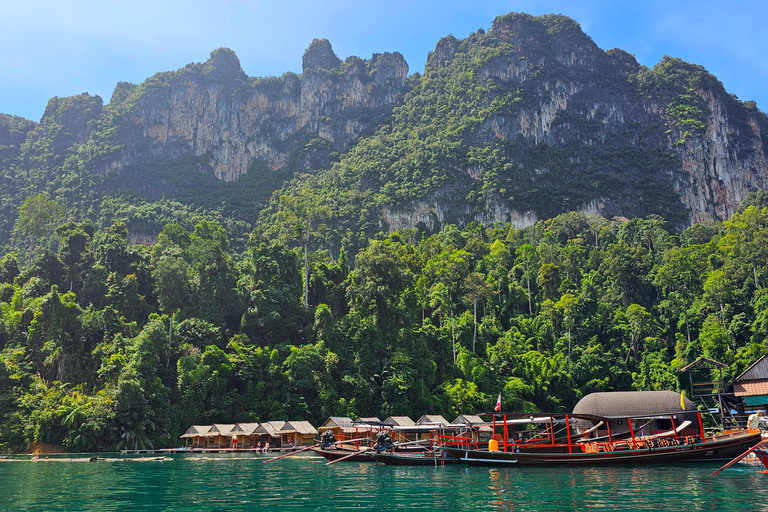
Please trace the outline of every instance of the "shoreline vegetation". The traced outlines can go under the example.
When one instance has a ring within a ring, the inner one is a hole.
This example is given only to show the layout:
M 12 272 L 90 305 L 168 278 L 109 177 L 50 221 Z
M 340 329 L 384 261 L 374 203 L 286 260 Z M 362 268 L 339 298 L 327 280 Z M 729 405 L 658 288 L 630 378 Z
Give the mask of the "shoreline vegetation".
M 333 257 L 308 234 L 291 243 L 253 231 L 243 253 L 232 252 L 226 230 L 216 222 L 201 220 L 191 232 L 176 224 L 167 224 L 153 245 L 130 245 L 127 227 L 119 222 L 98 232 L 90 222 L 67 221 L 48 230 L 30 231 L 18 251 L 0 257 L 0 451 L 10 453 L 47 445 L 72 453 L 178 446 L 180 436 L 191 425 L 303 418 L 317 425 L 330 416 L 371 417 L 472 414 L 492 407 L 500 390 L 505 410 L 565 412 L 588 392 L 617 390 L 686 389 L 688 378 L 677 371 L 701 355 L 729 365 L 723 376 L 727 383 L 765 353 L 768 320 L 768 209 L 753 197 L 727 222 L 695 225 L 676 235 L 661 218 L 611 219 L 571 212 L 520 230 L 508 224 L 447 226 L 434 235 L 410 229 L 376 237 L 354 255 L 338 249 Z

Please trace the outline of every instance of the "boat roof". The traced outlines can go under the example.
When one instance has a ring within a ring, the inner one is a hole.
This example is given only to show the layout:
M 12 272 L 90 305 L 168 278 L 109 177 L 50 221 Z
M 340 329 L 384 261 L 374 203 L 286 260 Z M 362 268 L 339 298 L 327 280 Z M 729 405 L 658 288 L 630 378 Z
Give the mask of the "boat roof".
M 570 420 L 581 419 L 597 422 L 613 419 L 669 419 L 670 417 L 677 418 L 681 413 L 686 414 L 697 413 L 696 409 L 689 411 L 668 411 L 649 414 L 636 414 L 611 417 L 591 414 L 569 413 L 537 413 L 533 414 L 529 412 L 493 412 L 481 413 L 480 416 L 497 416 L 496 425 L 503 424 L 503 416 L 508 417 L 506 424 L 543 423 L 552 421 L 559 422 L 564 422 L 566 417 Z M 484 423 L 491 426 L 492 421 Z
M 681 394 L 673 391 L 622 391 L 618 392 L 605 392 L 591 393 L 580 400 L 573 409 L 573 414 L 586 414 L 598 416 L 604 419 L 621 419 L 631 417 L 647 417 L 647 415 L 694 413 L 697 409 L 693 402 L 685 398 L 681 398 Z

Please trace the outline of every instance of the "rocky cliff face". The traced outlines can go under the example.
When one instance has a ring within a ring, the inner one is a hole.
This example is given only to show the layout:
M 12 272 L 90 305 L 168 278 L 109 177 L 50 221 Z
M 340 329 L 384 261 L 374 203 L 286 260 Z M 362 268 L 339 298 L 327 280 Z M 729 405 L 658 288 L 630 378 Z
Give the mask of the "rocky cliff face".
M 731 118 L 740 113 L 726 105 L 724 91 L 701 89 L 696 92 L 705 101 L 708 111 L 706 131 L 702 135 L 688 139 L 678 151 L 682 164 L 679 172 L 674 174 L 675 186 L 691 215 L 690 221 L 694 223 L 709 220 L 722 220 L 730 218 L 748 193 L 757 190 L 765 190 L 768 186 L 768 158 L 764 144 L 765 138 L 765 124 L 761 122 L 760 113 L 756 111 L 748 112 L 736 121 Z
M 392 106 L 404 93 L 409 68 L 399 53 L 376 54 L 368 61 L 352 57 L 343 62 L 338 59 L 327 41 L 315 41 L 306 52 L 302 76 L 289 73 L 280 78 L 250 79 L 244 74 L 234 53 L 226 49 L 215 50 L 207 63 L 188 66 L 176 73 L 159 75 L 120 98 L 119 89 L 109 107 L 121 111 L 116 144 L 120 149 L 99 165 L 102 173 L 118 171 L 134 163 L 141 165 L 159 159 L 176 159 L 186 155 L 207 156 L 214 173 L 220 180 L 230 181 L 245 173 L 253 161 L 265 161 L 272 170 L 281 168 L 313 139 L 321 140 L 310 147 L 315 151 L 303 164 L 308 168 L 329 163 L 328 156 L 331 151 L 342 152 L 363 134 L 370 133 L 385 120 Z
M 424 77 L 440 77 L 472 69 L 476 83 L 493 91 L 492 101 L 513 97 L 514 107 L 498 109 L 485 116 L 466 142 L 479 147 L 513 146 L 507 152 L 508 162 L 516 166 L 511 187 L 518 193 L 493 193 L 485 197 L 483 208 L 465 199 L 474 182 L 483 183 L 483 172 L 478 172 L 476 163 L 462 162 L 459 174 L 471 177 L 470 182 L 453 181 L 427 197 L 395 205 L 386 203 L 381 210 L 381 228 L 398 229 L 422 224 L 431 228 L 444 222 L 482 222 L 509 221 L 523 228 L 539 219 L 569 210 L 627 216 L 660 213 L 682 228 L 694 222 L 729 219 L 748 192 L 765 188 L 768 183 L 768 162 L 765 145 L 766 115 L 728 95 L 720 83 L 701 68 L 668 57 L 653 69 L 642 68 L 632 56 L 620 50 L 602 51 L 573 20 L 559 16 L 535 17 L 513 14 L 497 18 L 489 33 L 480 32 L 460 41 L 450 35 L 439 42 L 429 58 Z M 673 194 L 683 210 L 676 215 L 674 204 L 658 211 L 659 192 L 667 201 Z M 528 192 L 535 189 L 541 196 L 559 188 L 550 198 L 550 204 L 538 204 Z
M 244 226 L 253 224 L 257 210 L 291 173 L 313 171 L 314 177 L 298 178 L 282 191 L 334 185 L 322 191 L 338 215 L 338 231 L 357 234 L 419 226 L 435 229 L 447 224 L 511 222 L 520 228 L 570 210 L 626 217 L 660 214 L 681 229 L 693 222 L 728 219 L 748 192 L 768 187 L 768 118 L 750 102 L 737 101 L 704 68 L 668 57 L 649 70 L 623 50 L 602 51 L 570 18 L 552 15 L 535 17 L 513 13 L 497 18 L 487 33 L 481 30 L 462 40 L 449 36 L 440 40 L 430 54 L 423 74 L 408 78 L 408 66 L 399 53 L 374 54 L 368 61 L 352 56 L 341 62 L 327 40 L 314 40 L 303 56 L 303 73 L 269 78 L 247 77 L 233 51 L 219 48 L 207 60 L 173 72 L 159 73 L 140 84 L 118 84 L 108 105 L 91 95 L 52 99 L 39 124 L 0 116 L 0 162 L 7 171 L 2 177 L 18 197 L 4 201 L 9 211 L 30 190 L 44 190 L 87 213 L 106 195 L 127 192 L 150 202 L 163 198 L 180 201 L 186 207 L 230 215 Z M 155 234 L 162 226 L 141 224 L 141 236 Z M 163 219 L 174 219 L 179 205 L 171 205 Z M 224 213 L 222 203 L 231 199 L 236 205 Z

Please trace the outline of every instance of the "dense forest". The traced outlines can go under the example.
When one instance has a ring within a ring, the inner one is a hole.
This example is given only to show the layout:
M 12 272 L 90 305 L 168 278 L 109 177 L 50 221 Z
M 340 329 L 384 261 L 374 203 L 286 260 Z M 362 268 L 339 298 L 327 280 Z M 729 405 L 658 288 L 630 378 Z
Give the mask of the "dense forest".
M 675 235 L 661 218 L 612 219 L 570 212 L 521 230 L 509 224 L 451 226 L 431 234 L 412 229 L 376 236 L 356 254 L 315 249 L 314 238 L 322 229 L 323 201 L 309 191 L 284 200 L 283 214 L 270 229 L 255 229 L 242 252 L 233 251 L 223 226 L 203 219 L 190 230 L 173 223 L 166 225 L 153 245 L 131 245 L 122 222 L 98 231 L 90 221 L 69 220 L 59 204 L 41 195 L 29 196 L 18 213 L 19 250 L 0 259 L 0 449 L 20 452 L 37 443 L 78 451 L 173 445 L 190 424 L 300 419 L 320 422 L 330 415 L 371 416 L 472 413 L 490 409 L 501 390 L 505 410 L 568 410 L 586 393 L 611 390 L 680 389 L 686 384 L 677 370 L 701 355 L 729 364 L 726 379 L 732 378 L 765 353 L 768 330 L 768 209 L 765 194 L 751 195 L 731 221 L 695 225 Z
M 568 411 L 585 393 L 615 390 L 684 389 L 679 369 L 702 355 L 728 364 L 727 381 L 766 353 L 768 330 L 768 193 L 754 192 L 768 187 L 768 117 L 750 101 L 740 101 L 703 67 L 666 56 L 651 69 L 620 49 L 603 51 L 567 16 L 509 13 L 462 40 L 447 36 L 438 41 L 422 72 L 408 75 L 408 65 L 398 52 L 339 60 L 327 40 L 314 40 L 302 58 L 302 73 L 264 78 L 246 77 L 233 50 L 217 48 L 206 62 L 155 75 L 139 84 L 118 83 L 109 102 L 88 94 L 50 100 L 40 123 L 0 114 L 0 451 L 22 451 L 44 446 L 76 451 L 175 446 L 191 424 L 303 419 L 318 423 L 331 415 L 372 416 L 476 413 L 490 408 L 501 391 L 505 410 Z

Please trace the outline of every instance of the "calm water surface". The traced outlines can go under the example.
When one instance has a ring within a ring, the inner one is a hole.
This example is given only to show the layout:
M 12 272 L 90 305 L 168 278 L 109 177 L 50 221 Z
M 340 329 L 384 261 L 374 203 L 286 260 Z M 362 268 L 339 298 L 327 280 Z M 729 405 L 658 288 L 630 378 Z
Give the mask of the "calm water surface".
M 709 476 L 720 464 L 712 463 L 673 466 L 580 468 L 474 468 L 461 465 L 438 467 L 396 467 L 359 463 L 341 463 L 326 467 L 324 458 L 295 456 L 264 465 L 265 456 L 217 454 L 205 456 L 177 455 L 158 459 L 99 454 L 108 460 L 91 463 L 86 456 L 53 456 L 33 462 L 29 456 L 11 456 L 0 460 L 0 511 L 167 511 L 374 510 L 402 509 L 470 511 L 516 510 L 663 510 L 676 511 L 699 510 L 768 510 L 768 475 L 754 472 L 750 466 L 739 464 L 715 477 Z

